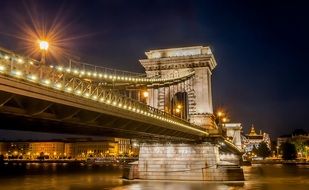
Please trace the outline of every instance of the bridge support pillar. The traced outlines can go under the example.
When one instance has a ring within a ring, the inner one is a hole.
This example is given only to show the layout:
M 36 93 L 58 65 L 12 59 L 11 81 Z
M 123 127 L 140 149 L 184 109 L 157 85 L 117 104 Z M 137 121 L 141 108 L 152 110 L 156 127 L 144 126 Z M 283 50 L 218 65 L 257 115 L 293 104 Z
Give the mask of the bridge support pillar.
M 219 152 L 218 146 L 209 143 L 193 144 L 172 144 L 168 143 L 164 144 L 149 144 L 145 143 L 140 145 L 140 152 L 138 166 L 131 166 L 132 170 L 139 171 L 135 174 L 134 178 L 149 180 L 194 180 L 219 181 L 244 180 L 243 170 L 237 164 L 233 163 L 221 162 Z

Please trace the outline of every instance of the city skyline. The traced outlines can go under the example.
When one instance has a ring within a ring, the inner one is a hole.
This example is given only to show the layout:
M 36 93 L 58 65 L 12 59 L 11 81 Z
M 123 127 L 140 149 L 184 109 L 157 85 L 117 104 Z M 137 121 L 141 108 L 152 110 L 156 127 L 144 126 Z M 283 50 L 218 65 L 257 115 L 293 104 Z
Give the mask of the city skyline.
M 308 26 L 305 21 L 305 10 L 299 2 L 291 6 L 282 2 L 243 2 L 238 4 L 225 1 L 220 1 L 216 3 L 199 1 L 195 3 L 188 2 L 184 3 L 156 1 L 151 4 L 139 1 L 127 2 L 94 1 L 90 2 L 74 1 L 73 6 L 71 1 L 52 1 L 36 2 L 36 7 L 31 4 L 4 1 L 0 15 L 5 21 L 0 24 L 0 45 L 4 47 L 22 52 L 20 39 L 11 36 L 19 32 L 15 22 L 11 16 L 19 11 L 20 19 L 24 13 L 26 23 L 28 15 L 25 10 L 47 10 L 38 15 L 51 19 L 56 15 L 65 16 L 64 22 L 70 22 L 72 28 L 68 31 L 79 37 L 67 44 L 74 54 L 94 64 L 102 66 L 140 72 L 144 72 L 138 60 L 145 58 L 144 52 L 153 49 L 179 47 L 197 45 L 209 45 L 212 49 L 219 66 L 214 70 L 212 82 L 214 108 L 227 111 L 231 122 L 241 122 L 246 133 L 254 123 L 256 129 L 265 131 L 273 138 L 283 134 L 288 134 L 297 128 L 304 128 L 308 133 L 308 127 L 305 120 L 307 114 L 308 100 L 308 93 L 304 87 L 309 83 L 305 73 L 308 68 L 305 62 Z M 0 140 L 4 133 L 19 136 L 22 132 L 6 131 L 1 130 Z M 64 10 L 69 10 L 64 14 Z M 286 14 L 287 10 L 291 14 Z

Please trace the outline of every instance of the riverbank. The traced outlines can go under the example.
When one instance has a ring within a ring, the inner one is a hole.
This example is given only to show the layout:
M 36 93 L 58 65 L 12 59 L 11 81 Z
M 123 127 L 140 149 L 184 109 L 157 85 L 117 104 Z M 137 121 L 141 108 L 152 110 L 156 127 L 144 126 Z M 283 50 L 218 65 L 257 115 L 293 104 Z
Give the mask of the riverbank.
M 251 161 L 251 164 L 289 164 L 304 165 L 309 165 L 309 161 L 301 160 L 276 160 L 267 159 L 263 160 L 255 160 Z
M 86 163 L 86 161 L 84 160 L 66 159 L 47 159 L 41 160 L 37 159 L 33 160 L 21 159 L 5 159 L 1 162 L 5 164 L 6 163 Z

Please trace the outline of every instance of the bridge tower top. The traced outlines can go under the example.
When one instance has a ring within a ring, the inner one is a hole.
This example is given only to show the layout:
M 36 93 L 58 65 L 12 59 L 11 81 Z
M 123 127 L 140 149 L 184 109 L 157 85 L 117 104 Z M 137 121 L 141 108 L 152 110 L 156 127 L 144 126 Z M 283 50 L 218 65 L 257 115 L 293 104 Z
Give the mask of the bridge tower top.
M 203 47 L 205 46 L 192 46 L 191 47 L 171 48 L 167 49 L 163 49 L 151 50 L 145 53 L 148 59 L 139 60 L 145 68 L 147 70 L 145 71 L 152 70 L 173 69 L 199 67 L 209 67 L 211 71 L 216 67 L 217 63 L 209 46 Z M 160 63 L 160 69 L 153 66 Z
M 211 86 L 211 76 L 213 71 L 217 64 L 210 47 L 206 46 L 192 46 L 190 47 L 186 47 L 152 50 L 145 52 L 147 59 L 140 60 L 140 62 L 144 67 L 148 77 L 154 77 L 163 79 L 168 78 L 173 78 L 186 75 L 186 73 L 194 72 L 194 76 L 190 77 L 182 84 L 166 84 L 166 86 L 170 85 L 170 87 L 162 89 L 153 85 L 149 91 L 148 104 L 159 109 L 164 111 L 173 110 L 173 97 L 178 95 L 176 93 L 185 93 L 184 98 L 188 101 L 182 103 L 187 109 L 187 113 L 181 114 L 189 117 L 185 117 L 192 123 L 210 130 L 217 128 L 213 120 L 213 112 Z

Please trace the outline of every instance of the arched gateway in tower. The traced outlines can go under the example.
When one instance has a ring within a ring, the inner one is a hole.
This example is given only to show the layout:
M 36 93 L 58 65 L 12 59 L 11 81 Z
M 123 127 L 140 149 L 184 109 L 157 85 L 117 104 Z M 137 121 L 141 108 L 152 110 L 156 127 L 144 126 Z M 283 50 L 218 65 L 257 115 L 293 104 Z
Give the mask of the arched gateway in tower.
M 210 132 L 215 132 L 217 128 L 214 122 L 213 117 L 212 92 L 211 87 L 211 77 L 213 69 L 215 68 L 217 64 L 210 48 L 201 46 L 192 46 L 194 47 L 189 47 L 166 49 L 152 50 L 145 52 L 147 59 L 140 60 L 141 63 L 146 71 L 147 77 L 154 77 L 158 78 L 158 82 L 147 86 L 148 94 L 147 103 L 151 106 L 161 110 L 178 116 L 189 121 L 190 122 L 203 127 Z M 173 82 L 163 83 L 165 84 L 160 83 L 160 79 L 165 79 L 167 78 L 176 78 Z

